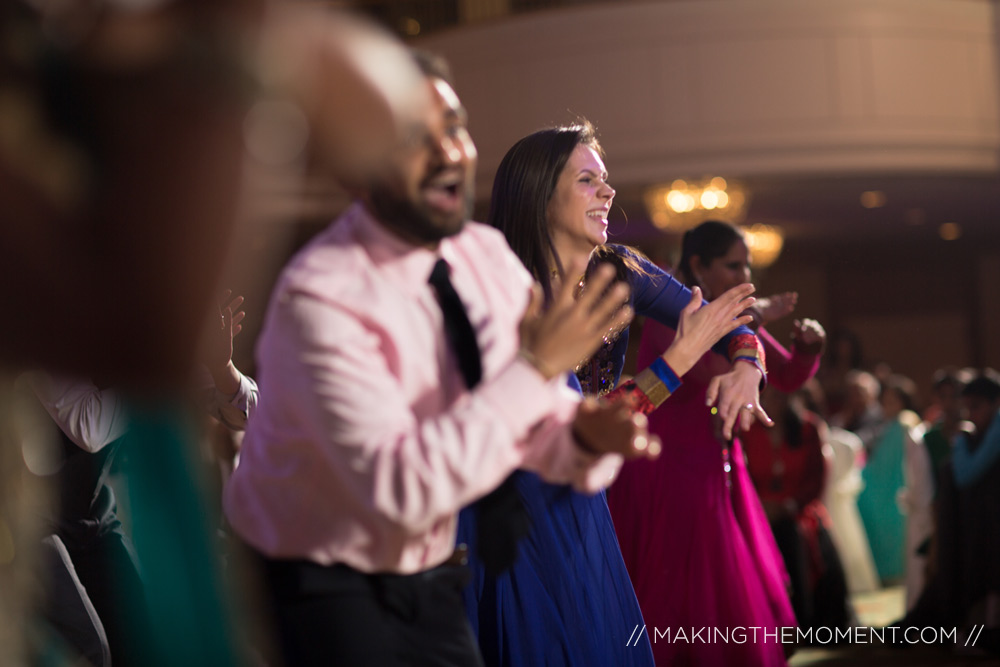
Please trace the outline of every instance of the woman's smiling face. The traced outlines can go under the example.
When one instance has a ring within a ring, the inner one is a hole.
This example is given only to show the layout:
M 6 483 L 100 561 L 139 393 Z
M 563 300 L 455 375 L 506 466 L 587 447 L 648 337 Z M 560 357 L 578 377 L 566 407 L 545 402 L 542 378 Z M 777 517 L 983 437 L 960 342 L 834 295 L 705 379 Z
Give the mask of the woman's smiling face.
M 600 155 L 590 146 L 581 143 L 573 151 L 560 175 L 554 192 L 547 206 L 547 219 L 554 246 L 562 252 L 575 251 L 588 253 L 598 246 L 607 242 L 608 215 L 616 191 L 607 184 L 608 175 Z

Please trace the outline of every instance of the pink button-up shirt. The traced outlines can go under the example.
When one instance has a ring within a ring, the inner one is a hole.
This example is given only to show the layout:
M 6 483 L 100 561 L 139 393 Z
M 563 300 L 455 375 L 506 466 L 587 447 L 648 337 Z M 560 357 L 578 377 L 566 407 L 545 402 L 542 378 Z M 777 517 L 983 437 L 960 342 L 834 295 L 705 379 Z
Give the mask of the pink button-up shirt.
M 305 558 L 323 564 L 344 563 L 362 571 L 412 573 L 444 563 L 454 549 L 458 510 L 495 488 L 516 467 L 530 468 L 552 482 L 571 482 L 580 490 L 594 492 L 614 478 L 621 457 L 590 458 L 574 445 L 569 427 L 578 399 L 561 377 L 548 382 L 518 356 L 518 325 L 529 298 L 531 279 L 500 233 L 484 225 L 469 222 L 460 234 L 443 240 L 436 251 L 410 245 L 387 231 L 356 204 L 298 255 L 285 270 L 274 293 L 257 350 L 261 401 L 244 439 L 240 463 L 225 490 L 224 510 L 235 531 L 253 547 L 274 558 Z M 483 382 L 469 393 L 444 335 L 441 310 L 427 279 L 439 256 L 449 262 L 453 282 L 468 311 L 482 353 Z

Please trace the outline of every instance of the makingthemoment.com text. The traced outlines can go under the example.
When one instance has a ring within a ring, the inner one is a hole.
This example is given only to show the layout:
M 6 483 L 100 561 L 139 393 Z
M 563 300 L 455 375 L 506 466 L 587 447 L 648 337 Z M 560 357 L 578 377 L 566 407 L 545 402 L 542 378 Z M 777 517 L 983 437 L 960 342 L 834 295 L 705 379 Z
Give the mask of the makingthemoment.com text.
M 870 643 L 893 644 L 899 643 L 916 644 L 954 643 L 958 641 L 958 628 L 914 627 L 869 627 L 859 626 L 844 628 L 818 627 L 814 628 L 786 627 L 704 627 L 648 628 L 644 625 L 636 625 L 627 645 L 637 646 L 644 633 L 648 633 L 650 642 L 715 644 L 724 643 L 742 644 L 747 643 L 780 643 L 785 644 L 798 643 L 816 645 L 848 643 L 855 644 L 866 644 Z

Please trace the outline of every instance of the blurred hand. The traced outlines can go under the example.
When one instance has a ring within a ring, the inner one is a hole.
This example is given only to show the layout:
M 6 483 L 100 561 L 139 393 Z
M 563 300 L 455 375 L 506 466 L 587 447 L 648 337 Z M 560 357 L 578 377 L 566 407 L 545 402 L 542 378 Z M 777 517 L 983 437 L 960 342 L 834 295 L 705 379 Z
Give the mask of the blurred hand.
M 569 281 L 564 282 L 547 310 L 542 313 L 542 296 L 537 288 L 520 324 L 521 347 L 525 356 L 545 378 L 551 378 L 565 371 L 571 370 L 594 353 L 607 335 L 624 328 L 632 319 L 632 308 L 623 305 L 629 296 L 628 286 L 621 282 L 609 287 L 615 277 L 614 267 L 603 265 L 596 270 L 587 282 L 586 289 L 576 297 L 577 285 Z M 570 266 L 567 275 L 582 275 L 586 267 L 578 262 Z
M 589 453 L 597 455 L 616 453 L 630 459 L 642 457 L 657 458 L 662 448 L 658 437 L 648 433 L 648 421 L 643 413 L 632 413 L 625 401 L 610 401 L 588 397 L 581 402 L 572 426 L 572 432 L 580 448 Z
M 245 312 L 240 309 L 244 299 L 241 295 L 232 297 L 232 291 L 228 289 L 223 292 L 218 307 L 212 310 L 205 328 L 204 341 L 202 352 L 202 361 L 213 374 L 220 372 L 228 366 L 232 359 L 233 349 L 233 338 L 241 332 L 241 322 L 245 316 Z
M 767 426 L 773 426 L 773 422 L 760 404 L 759 395 L 759 384 L 762 378 L 760 370 L 753 364 L 743 361 L 734 361 L 731 369 L 728 373 L 715 377 L 710 381 L 706 396 L 706 405 L 717 407 L 722 426 L 722 435 L 725 440 L 730 440 L 733 436 L 733 428 L 738 418 L 741 430 L 747 430 L 756 418 Z
M 797 292 L 786 292 L 758 299 L 754 307 L 759 314 L 763 324 L 767 324 L 780 319 L 792 313 L 796 307 L 798 296 Z
M 801 320 L 795 320 L 792 335 L 793 341 L 798 348 L 804 352 L 814 354 L 818 354 L 822 351 L 826 341 L 826 334 L 825 330 L 819 322 L 813 319 L 806 318 Z
M 739 314 L 754 303 L 754 298 L 750 296 L 755 288 L 751 283 L 745 283 L 729 290 L 710 303 L 704 304 L 699 286 L 693 288 L 691 301 L 682 311 L 674 340 L 663 354 L 663 358 L 679 377 L 691 369 L 718 340 L 739 326 L 750 324 L 752 316 Z

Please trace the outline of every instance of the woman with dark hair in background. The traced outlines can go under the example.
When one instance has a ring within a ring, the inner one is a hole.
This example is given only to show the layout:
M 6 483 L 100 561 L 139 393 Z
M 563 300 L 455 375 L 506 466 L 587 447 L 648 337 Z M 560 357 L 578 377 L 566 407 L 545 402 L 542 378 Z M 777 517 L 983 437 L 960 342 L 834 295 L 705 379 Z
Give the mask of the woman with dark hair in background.
M 540 284 L 547 304 L 563 280 L 587 282 L 571 268 L 608 260 L 631 287 L 631 304 L 637 313 L 662 320 L 680 331 L 676 343 L 610 397 L 623 399 L 636 412 L 650 412 L 681 384 L 679 378 L 712 346 L 722 354 L 729 349 L 752 363 L 735 363 L 715 381 L 720 408 L 731 429 L 738 417 L 748 421 L 754 414 L 766 420 L 756 393 L 762 377 L 754 335 L 742 325 L 750 318 L 733 319 L 749 302 L 750 286 L 737 287 L 715 304 L 701 307 L 700 291 L 690 292 L 635 251 L 622 246 L 606 246 L 608 215 L 615 192 L 608 184 L 599 144 L 589 123 L 539 131 L 521 140 L 507 153 L 497 172 L 488 222 L 503 231 L 512 248 Z M 545 484 L 533 473 L 518 471 L 512 478 L 532 523 L 513 566 L 500 573 L 489 572 L 471 550 L 472 584 L 466 591 L 467 608 L 487 665 L 650 665 L 653 659 L 640 611 L 620 553 L 604 495 L 585 496 L 568 487 Z M 615 387 L 623 367 L 628 331 L 610 332 L 604 347 L 569 379 L 572 387 L 587 394 L 606 394 Z M 475 513 L 467 508 L 460 517 L 459 540 L 474 545 Z M 742 416 L 738 406 L 751 406 Z
M 663 438 L 662 457 L 646 466 L 625 465 L 617 482 L 608 490 L 608 499 L 624 558 L 649 627 L 748 627 L 773 628 L 796 625 L 786 589 L 787 575 L 766 518 L 745 466 L 741 444 L 720 428 L 711 405 L 711 378 L 726 368 L 725 360 L 708 354 L 699 361 L 667 405 L 650 416 L 650 428 Z M 709 302 L 731 287 L 750 280 L 748 247 L 741 231 L 730 225 L 710 220 L 685 233 L 677 277 L 687 285 L 700 286 Z M 782 645 L 776 642 L 714 643 L 661 641 L 653 645 L 657 663 L 779 665 L 786 661 Z M 760 329 L 757 336 L 766 344 L 770 384 L 785 391 L 794 390 L 816 371 L 824 334 L 819 324 L 806 319 L 796 325 L 791 353 Z M 670 344 L 676 333 L 656 322 L 646 322 L 637 359 L 641 367 Z

